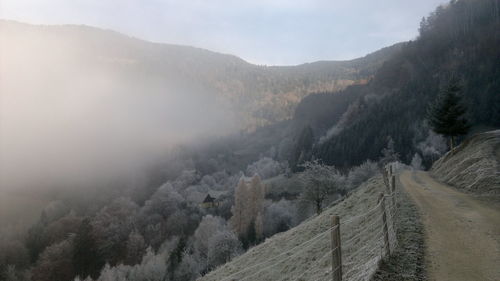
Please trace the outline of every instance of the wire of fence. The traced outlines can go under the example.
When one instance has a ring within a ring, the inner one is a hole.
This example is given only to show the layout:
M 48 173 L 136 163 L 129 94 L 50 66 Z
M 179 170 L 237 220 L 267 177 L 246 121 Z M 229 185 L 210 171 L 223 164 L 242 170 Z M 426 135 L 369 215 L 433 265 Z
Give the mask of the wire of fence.
M 396 248 L 397 244 L 396 229 L 395 221 L 397 214 L 397 206 L 398 192 L 393 186 L 394 182 L 385 181 L 385 183 L 390 185 L 386 188 L 392 192 L 389 194 L 384 194 L 382 199 L 373 208 L 362 214 L 341 222 L 341 231 L 345 240 L 342 243 L 341 253 L 343 262 L 341 266 L 342 270 L 342 280 L 349 281 L 356 281 L 360 280 L 369 281 L 383 258 Z M 328 264 L 320 264 L 337 249 L 333 249 L 328 251 L 316 262 L 292 281 L 298 281 L 309 274 L 315 267 L 322 266 L 329 270 L 320 270 L 315 274 L 308 276 L 308 280 L 331 280 L 331 276 L 334 272 L 332 263 Z M 354 226 L 346 232 L 342 231 L 346 226 L 360 220 L 363 220 L 359 227 Z
M 313 258 L 314 262 L 293 279 L 281 279 L 294 281 L 309 280 L 331 280 L 331 275 L 341 269 L 341 280 L 348 281 L 369 280 L 375 271 L 381 260 L 397 247 L 396 227 L 395 222 L 397 214 L 397 206 L 398 192 L 394 185 L 394 179 L 384 179 L 384 183 L 388 185 L 387 189 L 391 193 L 382 195 L 376 205 L 365 212 L 342 221 L 338 224 L 327 229 L 287 251 L 236 272 L 220 280 L 222 281 L 235 280 L 263 280 L 261 274 L 270 270 L 279 270 L 278 266 L 287 260 L 304 258 L 299 255 L 325 239 L 330 239 L 328 234 L 339 231 L 342 243 L 342 247 L 329 248 L 326 253 L 318 252 L 319 258 Z M 327 259 L 333 256 L 335 251 L 339 251 L 343 262 L 333 270 L 333 259 Z M 257 267 L 262 267 L 248 276 L 243 274 Z M 339 203 L 340 199 L 333 203 Z M 258 276 L 258 279 L 251 279 Z
M 308 244 L 313 245 L 312 243 L 319 240 L 319 238 L 320 238 L 326 234 L 330 233 L 335 227 L 330 227 L 330 228 L 318 234 L 312 238 L 296 246 L 291 249 L 277 255 L 271 258 L 239 271 L 235 272 L 221 280 L 222 281 L 226 281 L 240 274 L 249 270 L 266 264 L 273 260 L 274 260 L 279 257 L 284 256 L 302 247 L 304 247 Z M 289 258 L 291 256 L 288 256 L 281 259 L 280 259 L 278 263 L 284 260 Z

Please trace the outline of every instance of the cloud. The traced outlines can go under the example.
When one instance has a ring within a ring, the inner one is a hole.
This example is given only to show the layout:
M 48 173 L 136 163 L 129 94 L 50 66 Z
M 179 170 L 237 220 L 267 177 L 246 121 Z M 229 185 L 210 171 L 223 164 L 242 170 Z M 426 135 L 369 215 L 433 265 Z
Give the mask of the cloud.
M 0 188 L 17 188 L 37 186 L 54 186 L 90 185 L 95 182 L 111 180 L 136 172 L 162 157 L 175 144 L 228 133 L 236 127 L 231 118 L 231 111 L 214 101 L 211 95 L 191 88 L 176 86 L 165 80 L 165 72 L 148 70 L 154 68 L 136 56 L 123 56 L 128 52 L 117 52 L 116 46 L 106 49 L 110 41 L 96 41 L 97 49 L 92 51 L 93 43 L 83 43 L 77 32 L 62 36 L 67 29 L 43 32 L 43 28 L 10 29 L 0 25 L 2 29 L 0 36 L 0 78 Z M 103 50 L 111 56 L 94 56 Z M 130 51 L 130 46 L 125 46 L 125 50 Z

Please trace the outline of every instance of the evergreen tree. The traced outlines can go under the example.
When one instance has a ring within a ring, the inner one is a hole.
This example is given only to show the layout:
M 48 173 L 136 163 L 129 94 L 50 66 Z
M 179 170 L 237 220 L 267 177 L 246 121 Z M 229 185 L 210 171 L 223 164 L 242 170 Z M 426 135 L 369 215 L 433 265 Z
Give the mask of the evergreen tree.
M 134 231 L 130 233 L 128 239 L 126 243 L 126 255 L 124 263 L 127 265 L 133 265 L 138 264 L 141 262 L 142 258 L 145 253 L 147 248 L 143 236 L 136 230 L 134 230 Z
M 400 161 L 399 160 L 400 155 L 397 151 L 396 153 L 394 141 L 391 136 L 387 136 L 387 146 L 383 149 L 382 150 L 382 156 L 380 159 L 380 163 L 382 167 L 392 162 Z
M 296 141 L 295 145 L 293 149 L 293 153 L 291 161 L 291 168 L 293 172 L 298 172 L 303 170 L 301 164 L 309 160 L 311 156 L 311 153 L 314 142 L 314 136 L 312 128 L 309 126 L 305 126 L 307 127 L 303 128 Z
M 98 251 L 95 238 L 93 234 L 92 227 L 88 218 L 87 218 L 82 221 L 82 223 L 75 237 L 74 243 L 73 256 L 73 266 L 75 267 L 75 271 L 76 275 L 82 278 L 86 278 L 87 276 L 91 276 L 93 278 L 97 278 L 104 263 L 101 259 Z
M 465 118 L 466 108 L 463 104 L 459 95 L 461 88 L 456 82 L 451 82 L 444 91 L 440 93 L 435 103 L 430 106 L 428 112 L 428 120 L 433 131 L 450 139 L 450 149 L 453 149 L 455 142 L 455 137 L 466 134 L 470 127 L 467 119 Z

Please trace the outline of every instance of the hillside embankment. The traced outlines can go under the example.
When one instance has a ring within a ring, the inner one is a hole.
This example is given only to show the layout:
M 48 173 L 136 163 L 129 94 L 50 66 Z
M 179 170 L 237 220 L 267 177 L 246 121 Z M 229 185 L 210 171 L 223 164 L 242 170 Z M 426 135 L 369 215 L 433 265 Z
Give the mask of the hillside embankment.
M 268 280 L 332 280 L 332 251 L 331 247 L 332 231 L 332 215 L 340 215 L 340 230 L 342 258 L 342 280 L 368 280 L 376 271 L 382 257 L 387 256 L 387 245 L 392 252 L 397 246 L 394 222 L 394 218 L 397 214 L 397 209 L 393 204 L 392 198 L 380 174 L 362 184 L 359 188 L 346 198 L 332 207 L 328 208 L 322 213 L 305 221 L 296 227 L 286 232 L 275 235 L 259 245 L 252 248 L 246 253 L 223 265 L 199 279 L 203 281 L 220 281 L 237 280 L 242 281 L 257 280 L 261 281 Z M 386 210 L 388 240 L 389 244 L 385 244 L 382 210 Z M 384 192 L 385 196 L 383 201 L 378 199 Z
M 430 174 L 439 181 L 453 186 L 465 192 L 477 195 L 483 195 L 488 197 L 500 195 L 500 130 L 478 134 L 466 140 L 456 148 L 435 162 L 430 170 Z

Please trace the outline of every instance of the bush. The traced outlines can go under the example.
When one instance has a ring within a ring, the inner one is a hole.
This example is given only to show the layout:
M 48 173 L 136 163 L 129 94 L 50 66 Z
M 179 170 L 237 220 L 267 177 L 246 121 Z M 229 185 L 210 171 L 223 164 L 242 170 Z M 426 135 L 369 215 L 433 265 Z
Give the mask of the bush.
M 349 172 L 347 179 L 349 187 L 350 191 L 351 190 L 359 186 L 359 185 L 375 175 L 379 172 L 379 171 L 378 167 L 376 163 L 369 160 L 358 166 L 352 168 Z

